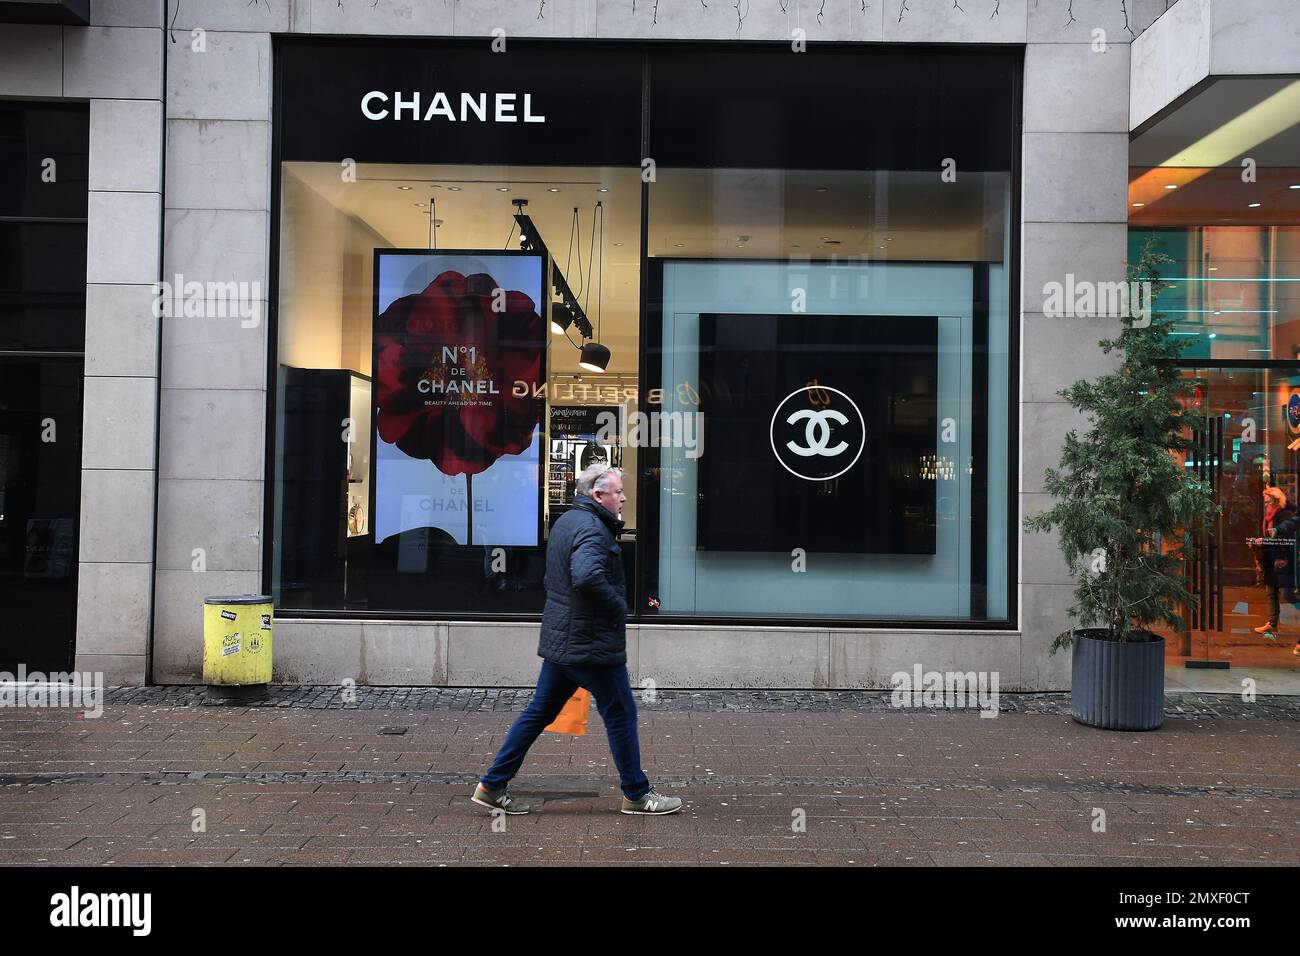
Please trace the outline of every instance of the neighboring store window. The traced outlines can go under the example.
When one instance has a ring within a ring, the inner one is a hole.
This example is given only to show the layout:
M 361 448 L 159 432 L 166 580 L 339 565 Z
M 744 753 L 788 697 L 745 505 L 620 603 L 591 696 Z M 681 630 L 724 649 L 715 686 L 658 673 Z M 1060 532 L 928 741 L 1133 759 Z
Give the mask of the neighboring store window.
M 0 669 L 13 674 L 21 663 L 28 671 L 50 672 L 70 670 L 75 656 L 86 299 L 89 109 L 85 104 L 0 101 L 0 600 L 7 618 L 0 630 Z

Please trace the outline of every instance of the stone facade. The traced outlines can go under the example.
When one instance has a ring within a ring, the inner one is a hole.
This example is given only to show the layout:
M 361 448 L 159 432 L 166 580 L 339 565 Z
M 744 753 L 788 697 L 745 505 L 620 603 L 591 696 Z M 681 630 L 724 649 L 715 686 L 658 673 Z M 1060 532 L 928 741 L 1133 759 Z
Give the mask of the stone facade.
M 159 0 L 92 0 L 90 28 L 6 25 L 0 33 L 0 96 L 90 99 L 91 127 L 85 434 L 77 668 L 107 671 L 109 683 L 194 682 L 201 676 L 201 602 L 205 595 L 261 591 L 263 557 L 268 301 L 271 293 L 272 34 L 488 37 L 496 27 L 510 36 L 713 40 L 840 41 L 898 44 L 1014 45 L 1025 48 L 1021 181 L 1019 354 L 1010 358 L 1018 369 L 1019 497 L 1021 518 L 1046 506 L 1041 474 L 1078 418 L 1055 393 L 1068 382 L 1106 368 L 1094 342 L 1114 330 L 1098 319 L 1049 319 L 1042 316 L 1042 284 L 1065 276 L 1109 281 L 1123 277 L 1130 103 L 1140 115 L 1187 76 L 1130 92 L 1133 58 L 1161 56 L 1142 33 L 1132 48 L 1119 0 L 1074 0 L 1071 19 L 1062 0 L 845 0 L 761 0 L 734 6 L 683 1 L 585 0 L 462 0 L 270 0 L 167 4 Z M 1021 536 L 1015 631 L 633 626 L 629 658 L 634 678 L 652 677 L 660 686 L 849 688 L 875 686 L 919 659 L 928 666 L 1001 671 L 1002 689 L 1052 690 L 1068 686 L 1068 658 L 1047 653 L 1052 637 L 1065 626 L 1071 588 L 1053 539 Z M 281 621 L 276 634 L 276 678 L 324 683 L 349 678 L 380 684 L 520 685 L 535 679 L 536 626 L 524 624 Z M 178 274 L 189 280 L 258 283 L 262 321 L 154 318 L 149 284 Z M 1165 12 L 1165 0 L 1128 0 L 1128 18 L 1136 34 Z M 1164 17 L 1196 18 L 1213 0 L 1181 0 Z M 1223 26 L 1225 51 L 1240 34 L 1238 17 Z

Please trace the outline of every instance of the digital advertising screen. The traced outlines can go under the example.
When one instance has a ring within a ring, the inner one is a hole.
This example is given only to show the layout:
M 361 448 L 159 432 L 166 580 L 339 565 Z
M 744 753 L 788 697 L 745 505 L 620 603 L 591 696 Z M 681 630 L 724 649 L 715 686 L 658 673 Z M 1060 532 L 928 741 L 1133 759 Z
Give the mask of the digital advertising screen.
M 509 251 L 415 250 L 375 250 L 375 306 L 373 352 L 375 468 L 372 513 L 376 545 L 405 532 L 422 530 L 429 540 L 466 545 L 537 546 L 541 541 L 541 441 L 547 334 L 543 255 Z

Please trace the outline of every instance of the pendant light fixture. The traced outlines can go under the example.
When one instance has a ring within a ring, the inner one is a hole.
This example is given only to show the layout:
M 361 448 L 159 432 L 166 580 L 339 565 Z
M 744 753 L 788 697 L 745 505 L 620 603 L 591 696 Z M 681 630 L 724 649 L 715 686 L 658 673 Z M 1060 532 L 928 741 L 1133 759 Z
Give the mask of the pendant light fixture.
M 579 364 L 582 368 L 597 372 L 604 372 L 608 367 L 612 355 L 608 348 L 594 338 L 582 345 Z M 599 336 L 603 311 L 603 254 L 604 246 L 603 201 L 596 201 L 593 217 L 593 234 L 598 217 L 600 225 L 600 260 L 595 274 L 597 290 L 597 322 L 596 335 Z M 588 269 L 588 292 L 590 289 L 592 271 Z M 595 242 L 593 237 L 592 246 L 594 250 Z
M 611 356 L 610 349 L 595 340 L 586 342 L 582 347 L 579 364 L 582 368 L 597 372 L 603 372 L 607 369 Z

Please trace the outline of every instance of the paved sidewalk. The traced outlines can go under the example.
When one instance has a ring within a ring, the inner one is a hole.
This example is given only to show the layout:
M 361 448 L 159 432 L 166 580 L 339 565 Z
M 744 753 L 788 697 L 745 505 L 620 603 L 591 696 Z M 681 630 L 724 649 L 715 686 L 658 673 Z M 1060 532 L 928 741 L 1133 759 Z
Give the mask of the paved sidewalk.
M 659 790 L 684 797 L 687 810 L 662 819 L 619 815 L 617 782 L 598 713 L 581 739 L 545 733 L 534 747 L 512 789 L 534 803 L 534 813 L 497 820 L 466 798 L 530 692 L 359 688 L 356 705 L 342 703 L 338 688 L 277 688 L 265 706 L 207 706 L 196 688 L 125 688 L 111 692 L 103 717 L 88 720 L 69 710 L 0 710 L 0 864 L 377 864 L 1034 865 L 1300 865 L 1300 708 L 1293 699 L 1170 695 L 1165 728 L 1155 733 L 1121 735 L 1082 727 L 1068 718 L 1068 695 L 1003 695 L 1003 713 L 991 720 L 972 712 L 895 710 L 884 693 L 660 692 L 656 701 L 640 703 L 643 765 Z

